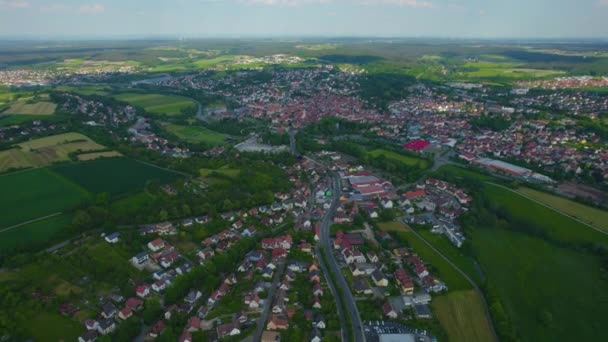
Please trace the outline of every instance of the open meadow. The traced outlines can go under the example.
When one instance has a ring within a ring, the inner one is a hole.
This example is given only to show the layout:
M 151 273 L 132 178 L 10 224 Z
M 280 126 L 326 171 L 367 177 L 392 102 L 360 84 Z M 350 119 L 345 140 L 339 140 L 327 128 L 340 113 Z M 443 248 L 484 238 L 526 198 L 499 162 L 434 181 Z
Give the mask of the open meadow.
M 517 189 L 517 191 L 536 200 L 589 224 L 602 230 L 608 232 L 608 211 L 592 207 L 555 195 L 529 188 L 522 187 Z
M 0 151 L 0 172 L 8 170 L 12 168 L 17 169 L 22 168 L 39 167 L 49 165 L 56 162 L 65 161 L 69 160 L 69 153 L 103 150 L 105 146 L 96 143 L 89 138 L 79 133 L 71 132 L 32 140 L 15 145 L 15 147 L 11 149 Z
M 134 106 L 143 108 L 148 113 L 168 115 L 180 115 L 184 109 L 196 109 L 197 104 L 194 100 L 184 97 L 173 95 L 152 94 L 130 93 L 126 93 L 113 96 L 118 100 L 126 102 Z
M 6 228 L 27 221 L 62 211 L 75 205 L 88 198 L 89 194 L 84 189 L 46 168 L 41 168 L 8 174 L 0 175 L 0 188 L 3 194 L 0 198 L 0 228 Z
M 177 173 L 161 169 L 132 159 L 119 157 L 117 158 L 105 158 L 92 161 L 58 165 L 51 168 L 52 170 L 92 193 L 107 193 L 112 196 L 116 196 L 134 191 L 141 191 L 148 182 L 157 181 L 161 184 L 168 183 L 178 178 L 183 176 Z
M 608 306 L 598 304 L 608 302 L 608 279 L 599 259 L 588 254 L 556 246 L 541 239 L 505 229 L 483 228 L 475 228 L 470 238 L 477 258 L 487 278 L 488 284 L 494 288 L 515 331 L 522 341 L 545 341 L 604 340 L 608 339 L 608 332 L 599 317 L 605 317 L 608 313 Z
M 29 101 L 19 100 L 10 105 L 8 109 L 3 112 L 4 114 L 13 115 L 51 115 L 55 112 L 56 108 L 56 104 L 50 102 L 42 101 L 30 103 Z
M 24 248 L 29 248 L 36 249 L 46 246 L 47 242 L 53 239 L 63 231 L 67 227 L 71 224 L 71 218 L 68 214 L 63 214 L 27 224 L 8 230 L 0 232 L 0 249 L 13 249 L 18 250 Z
M 479 342 L 494 341 L 495 339 L 488 321 L 485 314 L 482 300 L 477 292 L 470 290 L 468 291 L 454 291 L 435 297 L 431 304 L 432 309 L 440 323 L 447 333 L 451 342 Z
M 222 145 L 226 143 L 225 141 L 229 136 L 225 134 L 214 131 L 201 126 L 184 126 L 172 124 L 163 124 L 163 128 L 172 134 L 183 140 L 193 143 L 205 143 L 211 145 Z

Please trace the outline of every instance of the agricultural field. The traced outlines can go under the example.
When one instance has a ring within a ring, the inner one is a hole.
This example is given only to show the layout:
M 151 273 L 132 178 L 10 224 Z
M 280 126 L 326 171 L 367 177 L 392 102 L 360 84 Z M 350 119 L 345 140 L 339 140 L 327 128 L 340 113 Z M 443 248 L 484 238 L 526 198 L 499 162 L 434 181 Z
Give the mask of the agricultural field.
M 58 122 L 65 121 L 66 117 L 62 115 L 33 115 L 22 114 L 18 115 L 0 115 L 0 127 L 5 126 L 15 125 L 19 125 L 36 120 L 40 120 L 46 122 Z
M 585 205 L 565 198 L 529 188 L 522 187 L 517 189 L 517 191 L 536 200 L 589 224 L 602 230 L 608 232 L 608 211 L 603 210 Z
M 403 155 L 392 151 L 381 149 L 377 149 L 368 152 L 368 156 L 369 155 L 375 158 L 376 157 L 383 156 L 389 159 L 400 162 L 409 166 L 416 166 L 422 169 L 427 169 L 430 165 L 429 161 L 424 159 L 410 156 Z
M 27 221 L 59 212 L 78 204 L 89 197 L 88 192 L 75 184 L 46 168 L 30 170 L 15 173 L 0 175 L 0 186 L 3 194 L 0 198 L 0 227 L 5 228 Z
M 89 138 L 79 133 L 70 132 L 32 140 L 18 144 L 13 148 L 8 150 L 0 151 L 0 172 L 8 170 L 12 168 L 25 168 L 46 166 L 56 162 L 65 161 L 69 160 L 69 153 L 103 150 L 105 147 L 96 143 Z
M 163 124 L 163 128 L 170 133 L 174 135 L 183 140 L 193 143 L 205 143 L 205 144 L 218 146 L 226 143 L 225 141 L 229 136 L 225 134 L 214 131 L 201 126 L 184 126 L 172 124 Z
M 608 301 L 608 292 L 604 291 L 608 286 L 608 279 L 599 259 L 585 253 L 553 245 L 541 239 L 501 228 L 473 228 L 471 239 L 474 251 L 490 285 L 500 299 L 503 307 L 521 341 L 543 341 L 604 340 L 608 339 L 608 333 L 602 321 L 596 318 L 608 316 L 608 307 L 600 304 Z
M 467 80 L 491 80 L 495 79 L 500 80 L 508 80 L 531 79 L 543 78 L 559 76 L 565 74 L 564 71 L 540 69 L 525 68 L 522 63 L 502 62 L 495 62 L 482 61 L 478 62 L 469 62 L 458 68 L 458 71 L 450 76 L 456 78 L 461 78 Z
M 482 300 L 477 292 L 471 290 L 467 291 L 454 291 L 434 298 L 431 304 L 432 309 L 440 323 L 447 333 L 451 342 L 479 342 L 494 341 L 495 339 L 485 313 Z
M 125 93 L 113 96 L 115 99 L 129 103 L 134 106 L 143 108 L 148 113 L 167 115 L 181 115 L 183 109 L 194 109 L 197 107 L 197 103 L 193 100 L 188 98 L 174 95 L 151 94 L 129 93 Z
M 116 151 L 108 151 L 106 152 L 96 152 L 80 154 L 77 157 L 79 161 L 88 161 L 97 159 L 102 158 L 106 158 L 119 157 L 123 155 Z
M 512 215 L 513 219 L 525 221 L 537 227 L 552 238 L 562 242 L 571 244 L 580 243 L 584 244 L 591 242 L 605 246 L 608 246 L 608 236 L 597 231 L 565 215 L 559 213 L 508 189 L 493 184 L 485 183 L 483 191 L 487 198 L 494 203 L 498 204 L 508 211 Z
M 169 183 L 178 178 L 183 176 L 177 173 L 161 169 L 132 159 L 119 157 L 120 158 L 104 158 L 91 161 L 59 165 L 52 167 L 53 171 L 75 183 L 90 192 L 95 194 L 100 193 L 107 193 L 112 196 L 116 196 L 138 190 L 141 191 L 150 182 L 157 181 L 161 184 Z
M 55 112 L 56 108 L 56 104 L 49 102 L 44 101 L 32 102 L 24 100 L 18 100 L 10 105 L 8 109 L 3 112 L 4 114 L 13 115 L 51 115 Z
M 111 93 L 112 89 L 106 86 L 99 86 L 88 85 L 84 86 L 80 86 L 76 87 L 72 86 L 59 86 L 53 89 L 58 91 L 76 93 L 89 96 L 90 95 L 96 95 L 105 96 Z
M 17 249 L 28 247 L 29 248 L 36 248 L 45 246 L 47 242 L 53 239 L 63 231 L 67 227 L 71 224 L 71 216 L 64 214 L 20 226 L 16 228 L 0 232 L 0 249 L 8 249 L 12 248 Z

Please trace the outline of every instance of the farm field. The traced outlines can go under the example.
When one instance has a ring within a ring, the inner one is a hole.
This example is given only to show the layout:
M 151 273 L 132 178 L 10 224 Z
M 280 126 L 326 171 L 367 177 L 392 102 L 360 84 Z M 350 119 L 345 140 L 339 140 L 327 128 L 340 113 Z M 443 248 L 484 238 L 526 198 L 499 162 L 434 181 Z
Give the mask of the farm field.
M 83 200 L 88 198 L 89 194 L 82 188 L 46 168 L 30 170 L 10 174 L 0 175 L 0 186 L 3 194 L 0 198 L 0 227 L 5 228 L 27 221 L 62 211 L 79 203 Z
M 599 245 L 608 246 L 608 236 L 582 224 L 565 215 L 558 213 L 519 194 L 496 185 L 485 183 L 483 192 L 489 200 L 501 206 L 509 212 L 513 219 L 527 222 L 533 225 L 552 238 L 565 243 L 574 244 L 586 244 L 592 242 Z
M 598 304 L 608 302 L 608 281 L 599 258 L 574 250 L 555 246 L 539 238 L 529 236 L 506 229 L 496 228 L 474 228 L 471 238 L 474 251 L 490 285 L 501 301 L 503 307 L 521 341 L 545 341 L 604 340 L 608 339 L 608 333 L 602 321 L 595 318 L 608 315 L 608 306 Z
M 64 214 L 28 224 L 9 230 L 0 233 L 0 249 L 9 249 L 13 248 L 18 249 L 27 247 L 32 248 L 42 247 L 46 245 L 46 243 L 58 235 L 63 230 L 71 224 L 71 217 Z
M 32 140 L 18 144 L 13 148 L 8 150 L 0 151 L 0 172 L 8 170 L 12 168 L 24 168 L 45 166 L 56 162 L 69 160 L 69 154 L 80 151 L 84 152 L 105 149 L 105 147 L 96 143 L 87 137 L 81 134 L 72 132 Z
M 157 181 L 162 184 L 171 182 L 177 178 L 182 176 L 176 173 L 160 169 L 137 161 L 132 159 L 119 157 L 120 158 L 107 158 L 84 162 L 53 166 L 52 170 L 79 185 L 83 188 L 92 193 L 107 193 L 112 196 L 116 196 L 138 190 L 142 190 L 147 183 L 151 181 Z
M 118 100 L 127 102 L 135 106 L 143 108 L 146 112 L 150 113 L 170 115 L 180 115 L 183 109 L 196 108 L 197 104 L 194 100 L 184 97 L 172 95 L 152 94 L 128 93 L 117 95 L 113 96 Z
M 373 157 L 383 156 L 389 159 L 397 161 L 410 166 L 417 166 L 422 169 L 425 169 L 429 167 L 429 162 L 425 159 L 408 156 L 400 154 L 390 151 L 382 149 L 378 149 L 367 152 L 369 156 L 370 155 Z
M 604 231 L 608 232 L 608 211 L 603 210 L 585 205 L 565 198 L 529 188 L 518 188 L 517 191 L 536 200 L 561 211 L 580 220 L 598 228 Z
M 102 158 L 104 158 L 119 157 L 123 155 L 116 151 L 108 151 L 106 152 L 96 152 L 80 154 L 77 156 L 79 161 L 88 161 L 97 159 Z
M 476 80 L 493 80 L 491 79 L 506 80 L 531 79 L 562 75 L 566 72 L 557 70 L 538 69 L 526 68 L 521 63 L 503 62 L 493 62 L 481 61 L 479 62 L 473 62 L 465 63 L 453 76 L 456 78 L 462 78 Z
M 194 143 L 205 143 L 211 145 L 221 145 L 225 144 L 225 140 L 229 137 L 228 135 L 211 130 L 201 126 L 183 126 L 171 124 L 164 124 L 162 127 L 170 133 L 175 135 L 181 139 Z
M 67 118 L 65 116 L 56 114 L 52 115 L 32 115 L 22 114 L 20 115 L 0 115 L 0 127 L 5 126 L 14 125 L 18 125 L 33 121 L 34 120 L 39 120 L 47 122 L 58 122 L 63 121 Z
M 102 96 L 109 95 L 112 89 L 108 87 L 102 86 L 94 86 L 90 85 L 88 86 L 81 86 L 77 87 L 69 86 L 59 86 L 53 89 L 59 91 L 68 92 L 72 92 L 84 95 L 98 95 Z
M 74 341 L 78 340 L 78 337 L 83 331 L 82 325 L 75 321 L 63 316 L 58 313 L 45 313 L 41 314 L 37 313 L 32 313 L 32 319 L 28 328 L 28 332 L 35 341 Z
M 477 292 L 471 290 L 467 291 L 454 291 L 434 298 L 431 304 L 432 309 L 440 323 L 447 332 L 451 342 L 483 342 L 495 340 L 491 330 L 490 323 L 487 319 L 485 314 L 482 300 Z
M 43 101 L 32 103 L 28 103 L 28 101 L 23 100 L 19 100 L 12 104 L 8 109 L 4 111 L 4 114 L 23 115 L 51 115 L 55 112 L 56 108 L 56 104 L 49 102 Z

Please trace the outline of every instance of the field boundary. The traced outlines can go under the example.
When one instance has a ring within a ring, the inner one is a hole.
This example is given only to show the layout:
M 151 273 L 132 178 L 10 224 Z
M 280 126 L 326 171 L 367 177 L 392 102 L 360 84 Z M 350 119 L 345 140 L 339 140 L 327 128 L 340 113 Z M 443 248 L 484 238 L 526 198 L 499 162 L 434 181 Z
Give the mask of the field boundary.
M 558 213 L 578 222 L 605 235 L 608 235 L 608 232 L 587 223 L 560 210 L 535 199 L 527 195 L 520 192 L 496 183 L 486 181 L 485 183 L 505 189 L 517 194 L 523 197 L 543 206 Z
M 40 221 L 57 216 L 58 216 L 64 213 L 61 212 L 57 212 L 52 214 L 37 218 L 30 220 L 5 228 L 0 228 L 0 233 L 2 233 L 25 225 Z
M 191 178 L 193 177 L 192 175 L 182 172 L 165 168 L 162 167 L 151 163 L 136 159 L 133 159 L 133 160 L 142 164 L 156 168 L 162 170 L 170 172 Z

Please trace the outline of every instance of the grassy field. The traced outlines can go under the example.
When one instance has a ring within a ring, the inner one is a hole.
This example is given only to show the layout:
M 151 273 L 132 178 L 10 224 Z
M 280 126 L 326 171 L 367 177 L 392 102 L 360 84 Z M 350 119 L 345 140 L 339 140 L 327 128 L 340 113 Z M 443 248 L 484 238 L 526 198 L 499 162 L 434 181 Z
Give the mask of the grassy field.
M 0 127 L 5 126 L 15 125 L 19 125 L 36 120 L 41 120 L 47 122 L 58 122 L 66 120 L 66 117 L 62 115 L 27 115 L 23 114 L 21 115 L 4 115 L 0 116 Z
M 579 252 L 558 247 L 537 238 L 503 229 L 478 228 L 473 230 L 471 239 L 475 253 L 490 283 L 501 300 L 506 312 L 522 341 L 539 341 L 604 340 L 608 339 L 608 332 L 599 317 L 605 317 L 608 313 L 608 306 L 599 304 L 608 302 L 608 280 L 598 258 Z
M 225 141 L 229 136 L 206 128 L 201 126 L 183 126 L 171 124 L 164 124 L 163 128 L 169 132 L 186 141 L 194 143 L 205 143 L 211 145 L 221 145 L 225 144 Z
M 232 169 L 225 166 L 218 169 L 200 169 L 200 175 L 203 177 L 207 177 L 211 175 L 212 173 L 216 173 L 229 177 L 235 177 L 239 175 L 241 170 L 237 169 Z
M 104 158 L 119 157 L 123 155 L 116 151 L 108 151 L 106 152 L 96 152 L 80 154 L 77 156 L 79 161 L 88 161 L 97 159 L 102 158 Z
M 37 218 L 58 212 L 75 205 L 88 197 L 88 193 L 73 183 L 49 170 L 44 168 L 3 175 L 0 175 L 0 186 L 3 194 L 0 198 L 0 227 L 4 228 Z
M 182 176 L 176 173 L 164 170 L 127 158 L 105 158 L 91 161 L 53 166 L 52 170 L 72 181 L 88 191 L 92 193 L 107 193 L 114 196 L 138 190 L 142 190 L 147 183 L 151 181 L 157 181 L 162 184 L 170 182 Z
M 546 234 L 550 235 L 554 239 L 567 243 L 586 243 L 593 242 L 608 247 L 608 236 L 592 229 L 576 221 L 565 215 L 556 212 L 505 188 L 486 183 L 484 186 L 484 192 L 491 201 L 498 204 L 506 209 L 510 212 L 514 219 L 524 220 L 538 227 Z
M 112 89 L 108 87 L 104 86 L 98 86 L 89 85 L 85 86 L 80 86 L 76 87 L 70 86 L 60 86 L 53 89 L 58 91 L 78 93 L 84 95 L 98 95 L 102 96 L 109 95 Z
M 13 229 L 2 232 L 0 232 L 0 249 L 5 248 L 14 248 L 18 249 L 24 247 L 32 247 L 36 248 L 45 246 L 48 241 L 52 239 L 63 230 L 71 223 L 71 217 L 64 214 L 18 227 Z
M 595 208 L 555 195 L 532 189 L 523 187 L 516 190 L 526 195 L 554 208 L 602 230 L 608 232 L 608 211 Z
M 377 149 L 368 152 L 368 156 L 369 155 L 373 157 L 383 156 L 389 159 L 400 162 L 407 165 L 412 166 L 417 166 L 422 169 L 425 169 L 429 167 L 429 162 L 425 159 L 408 156 L 400 154 L 390 151 L 382 149 Z
M 182 110 L 189 108 L 195 109 L 197 105 L 195 101 L 191 99 L 179 96 L 171 95 L 151 94 L 129 93 L 113 96 L 118 100 L 127 102 L 135 106 L 143 108 L 146 112 L 151 113 L 169 115 L 180 115 Z
M 45 166 L 56 162 L 69 160 L 69 154 L 80 151 L 84 152 L 105 149 L 105 147 L 96 143 L 84 135 L 77 133 L 66 133 L 33 140 L 18 144 L 12 149 L 0 151 L 0 171 L 5 171 L 14 168 L 21 168 Z
M 11 105 L 3 114 L 24 115 L 51 115 L 55 112 L 56 104 L 49 102 L 41 101 L 39 102 L 29 103 L 29 101 L 19 100 Z
M 74 341 L 78 340 L 78 337 L 84 330 L 80 323 L 63 316 L 58 313 L 41 313 L 43 314 L 38 313 L 32 313 L 32 319 L 28 327 L 28 331 L 34 341 L 46 341 L 50 342 L 63 341 Z
M 499 80 L 510 79 L 514 80 L 523 79 L 536 79 L 562 75 L 566 72 L 557 70 L 538 69 L 524 68 L 522 64 L 509 62 L 499 62 L 481 61 L 479 62 L 470 62 L 466 63 L 455 73 L 454 77 L 458 78 L 462 78 L 470 80 L 490 80 L 495 79 Z
M 400 222 L 396 221 L 393 221 L 389 222 L 384 222 L 378 223 L 379 228 L 384 231 L 391 232 L 408 232 L 410 228 L 408 227 L 404 224 Z
M 468 290 L 472 289 L 471 284 L 446 261 L 414 234 L 410 232 L 401 232 L 396 235 L 400 241 L 407 242 L 414 252 L 420 256 L 423 260 L 431 265 L 431 269 L 437 270 L 440 279 L 445 282 L 451 291 Z
M 485 315 L 482 300 L 477 292 L 470 290 L 468 291 L 457 291 L 442 295 L 434 298 L 431 305 L 434 313 L 442 326 L 446 331 L 451 342 L 485 342 L 494 340 L 490 325 Z

